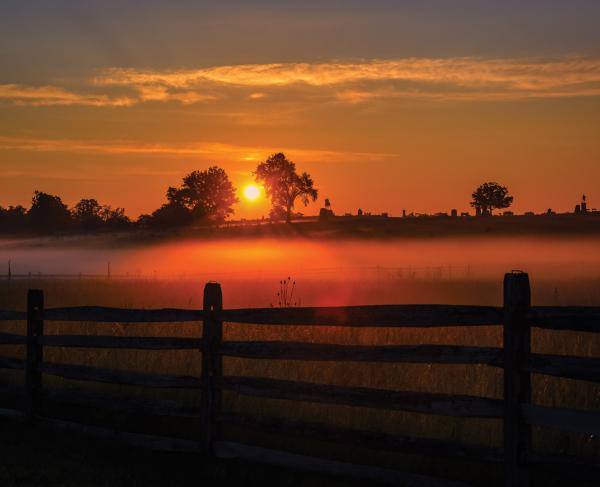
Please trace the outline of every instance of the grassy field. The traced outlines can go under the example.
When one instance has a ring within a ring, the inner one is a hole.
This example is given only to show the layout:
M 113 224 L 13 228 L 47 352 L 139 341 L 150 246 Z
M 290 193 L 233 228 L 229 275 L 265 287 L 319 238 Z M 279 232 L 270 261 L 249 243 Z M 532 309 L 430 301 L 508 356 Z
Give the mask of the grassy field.
M 259 376 L 331 384 L 473 395 L 502 398 L 502 370 L 481 366 L 409 364 L 347 364 L 225 359 L 225 374 Z M 502 431 L 500 420 L 464 419 L 410 413 L 377 411 L 368 409 L 242 397 L 226 393 L 224 400 L 225 410 L 319 422 L 392 433 L 457 440 L 492 446 L 501 445 Z M 126 307 L 200 307 L 203 282 L 183 280 L 42 280 L 0 283 L 0 309 L 24 309 L 27 288 L 44 288 L 47 306 L 102 305 Z M 501 281 L 458 279 L 412 279 L 390 275 L 377 280 L 339 285 L 325 280 L 299 284 L 299 292 L 306 303 L 313 303 L 317 295 L 352 292 L 357 304 L 418 302 L 445 303 L 501 304 Z M 501 327 L 428 329 L 345 329 L 329 327 L 271 327 L 225 324 L 225 339 L 256 340 L 289 340 L 326 343 L 359 344 L 442 344 L 502 346 Z M 497 469 L 469 464 L 341 447 L 226 428 L 228 437 L 298 452 L 402 468 L 415 472 L 467 479 L 481 485 L 499 484 L 500 474 Z M 45 360 L 130 370 L 192 375 L 200 374 L 200 353 L 192 351 L 166 351 L 82 350 L 47 348 Z M 533 376 L 534 402 L 543 405 L 600 410 L 600 386 L 579 381 Z M 158 336 L 200 336 L 202 325 L 146 325 L 47 323 L 46 333 L 73 333 Z M 533 304 L 555 304 L 556 299 L 569 303 L 600 305 L 600 280 L 533 282 Z M 534 352 L 600 357 L 600 337 L 564 332 L 547 332 L 535 330 L 533 336 Z M 600 440 L 592 436 L 535 430 L 535 447 L 543 451 L 582 455 L 600 460 Z M 273 302 L 278 283 L 263 281 L 231 280 L 223 283 L 226 307 L 249 306 L 265 307 Z M 184 405 L 199 405 L 199 393 L 181 390 L 161 391 L 69 381 L 47 377 L 45 384 L 57 387 L 70 387 L 144 397 L 148 394 L 175 400 Z M 160 420 L 151 425 L 155 432 L 196 438 L 200 426 L 187 422 Z M 98 423 L 119 424 L 133 430 L 139 428 L 134 419 L 89 412 Z M 22 373 L 1 371 L 2 381 L 21 383 Z M 24 323 L 4 323 L 1 330 L 24 333 Z M 3 355 L 22 356 L 23 351 L 17 347 L 3 346 Z M 562 485 L 561 480 L 545 478 L 540 485 Z

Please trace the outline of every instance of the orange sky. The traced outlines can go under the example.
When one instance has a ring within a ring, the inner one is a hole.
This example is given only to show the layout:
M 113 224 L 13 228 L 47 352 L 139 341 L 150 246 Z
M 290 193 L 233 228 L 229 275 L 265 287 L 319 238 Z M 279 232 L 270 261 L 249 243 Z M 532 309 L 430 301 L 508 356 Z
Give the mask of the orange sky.
M 304 212 L 315 213 L 327 196 L 338 213 L 363 210 L 389 213 L 467 210 L 471 191 L 481 182 L 494 179 L 508 186 L 515 197 L 515 211 L 571 210 L 585 191 L 592 207 L 600 207 L 600 41 L 590 19 L 600 13 L 594 3 L 582 2 L 576 9 L 551 1 L 542 12 L 533 2 L 519 3 L 519 22 L 514 22 L 515 3 L 450 11 L 437 2 L 424 2 L 441 9 L 399 8 L 387 2 L 373 2 L 372 7 L 350 1 L 344 14 L 330 8 L 335 2 L 309 3 L 305 12 L 260 1 L 256 10 L 208 8 L 208 2 L 182 2 L 178 15 L 163 2 L 152 2 L 142 16 L 130 7 L 103 9 L 100 1 L 90 11 L 61 2 L 58 10 L 39 12 L 13 2 L 0 24 L 0 195 L 0 205 L 28 204 L 34 189 L 60 194 L 69 205 L 86 196 L 126 209 L 132 218 L 162 205 L 167 186 L 176 185 L 187 172 L 216 164 L 225 168 L 239 190 L 252 180 L 251 172 L 270 152 L 281 151 L 314 177 L 322 199 Z M 269 212 L 266 202 L 243 202 L 236 207 L 236 217 L 259 217 Z M 196 18 L 205 28 L 198 35 L 187 17 Z

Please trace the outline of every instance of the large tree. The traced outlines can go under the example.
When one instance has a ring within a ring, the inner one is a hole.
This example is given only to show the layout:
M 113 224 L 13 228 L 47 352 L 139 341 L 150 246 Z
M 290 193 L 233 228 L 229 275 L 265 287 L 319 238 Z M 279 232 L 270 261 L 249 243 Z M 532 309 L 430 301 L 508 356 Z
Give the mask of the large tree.
M 168 206 L 173 207 L 166 212 L 180 213 L 179 209 L 183 208 L 190 212 L 193 219 L 200 220 L 222 221 L 235 212 L 232 207 L 238 201 L 235 188 L 229 179 L 227 173 L 221 168 L 215 166 L 203 171 L 194 171 L 183 178 L 183 184 L 180 188 L 169 187 L 167 192 Z
M 28 213 L 29 222 L 35 232 L 51 232 L 64 230 L 71 224 L 71 214 L 68 209 L 59 196 L 52 195 L 39 191 L 35 191 L 32 201 L 32 205 Z
M 283 153 L 278 153 L 270 156 L 266 161 L 259 164 L 255 172 L 256 181 L 264 185 L 267 196 L 269 196 L 271 200 L 273 208 L 272 213 L 283 213 L 287 223 L 291 221 L 293 208 L 297 199 L 300 198 L 301 202 L 306 206 L 311 200 L 315 202 L 318 196 L 318 191 L 314 186 L 314 182 L 308 173 L 304 172 L 300 175 L 297 173 L 295 163 L 289 161 Z
M 472 199 L 471 206 L 478 210 L 481 215 L 492 215 L 494 209 L 500 209 L 510 207 L 513 201 L 513 196 L 509 195 L 507 187 L 501 185 L 495 182 L 486 182 L 479 186 L 472 194 Z

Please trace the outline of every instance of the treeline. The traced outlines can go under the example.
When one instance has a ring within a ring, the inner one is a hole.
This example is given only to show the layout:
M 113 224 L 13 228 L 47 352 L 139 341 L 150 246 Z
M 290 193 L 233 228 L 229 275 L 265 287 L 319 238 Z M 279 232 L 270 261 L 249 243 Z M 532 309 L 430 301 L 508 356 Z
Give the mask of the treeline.
M 134 223 L 126 216 L 123 208 L 113 208 L 107 205 L 101 205 L 96 199 L 82 199 L 73 207 L 69 209 L 59 196 L 39 191 L 35 191 L 29 210 L 22 206 L 10 206 L 6 208 L 0 207 L 0 230 L 4 233 L 33 233 L 46 234 L 67 232 L 72 231 L 76 232 L 121 231 L 131 228 Z
M 30 233 L 38 234 L 112 232 L 144 228 L 157 230 L 201 224 L 207 225 L 221 223 L 234 214 L 233 205 L 239 201 L 236 195 L 237 191 L 231 182 L 225 170 L 215 165 L 205 170 L 194 171 L 184 177 L 179 187 L 169 187 L 166 192 L 166 203 L 150 214 L 144 214 L 134 221 L 127 217 L 123 208 L 113 208 L 94 199 L 82 199 L 70 209 L 59 196 L 35 190 L 30 208 L 19 206 L 0 207 L 0 232 L 7 234 Z M 310 176 L 306 173 L 298 174 L 294 163 L 288 160 L 283 153 L 277 153 L 258 165 L 254 173 L 256 181 L 264 186 L 266 194 L 271 200 L 272 206 L 270 217 L 274 220 L 290 221 L 294 215 L 293 209 L 298 198 L 305 206 L 310 201 L 316 201 L 318 193 Z

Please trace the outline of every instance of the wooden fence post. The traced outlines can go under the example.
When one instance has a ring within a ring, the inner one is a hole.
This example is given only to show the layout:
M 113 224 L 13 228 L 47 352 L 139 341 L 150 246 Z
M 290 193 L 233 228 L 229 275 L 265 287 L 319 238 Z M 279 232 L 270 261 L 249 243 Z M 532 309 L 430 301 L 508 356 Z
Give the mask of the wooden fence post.
M 43 346 L 41 342 L 43 336 L 44 320 L 43 322 L 44 306 L 44 296 L 42 290 L 29 290 L 27 298 L 27 329 L 25 383 L 26 387 L 26 398 L 25 411 L 27 416 L 30 420 L 40 411 L 41 407 L 42 374 L 40 368 L 43 358 Z
M 210 282 L 205 285 L 204 291 L 203 308 L 204 313 L 203 332 L 202 369 L 203 388 L 201 409 L 202 421 L 202 442 L 203 450 L 212 455 L 213 445 L 217 438 L 219 429 L 217 420 L 221 409 L 221 393 L 218 382 L 222 375 L 222 357 L 219 352 L 223 334 L 221 317 L 222 305 L 222 291 L 219 283 Z
M 507 487 L 526 487 L 530 485 L 529 470 L 527 466 L 527 454 L 531 449 L 532 435 L 531 426 L 524 422 L 521 412 L 521 404 L 531 403 L 531 385 L 530 374 L 525 370 L 531 351 L 531 331 L 526 317 L 531 304 L 531 296 L 529 278 L 528 274 L 514 271 L 505 275 L 504 283 L 504 439 L 505 473 L 505 483 Z

